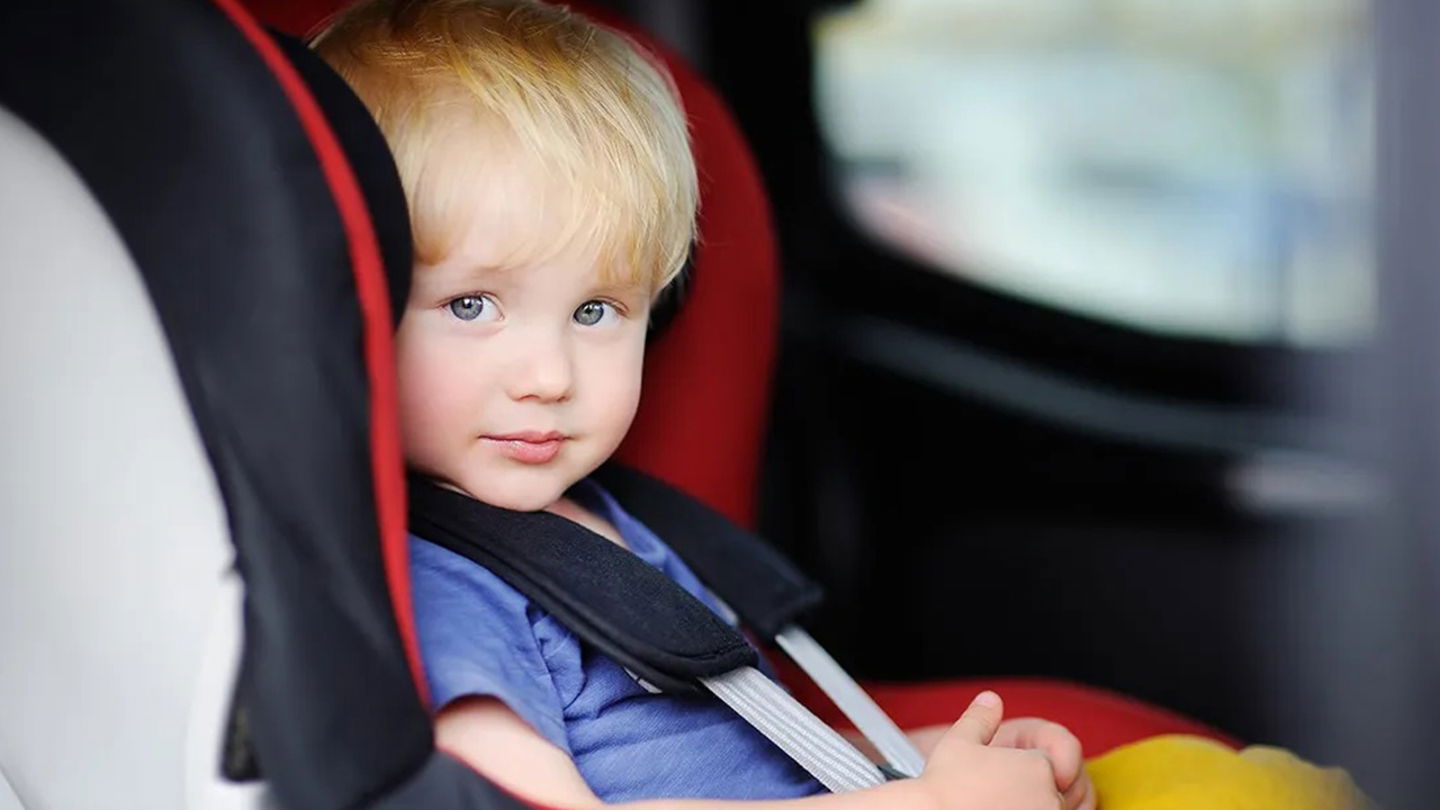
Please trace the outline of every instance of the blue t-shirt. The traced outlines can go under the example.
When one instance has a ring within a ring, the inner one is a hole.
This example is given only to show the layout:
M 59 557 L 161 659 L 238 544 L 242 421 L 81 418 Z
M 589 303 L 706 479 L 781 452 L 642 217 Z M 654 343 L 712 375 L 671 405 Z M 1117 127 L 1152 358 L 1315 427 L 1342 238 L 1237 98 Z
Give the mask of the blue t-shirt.
M 484 567 L 413 535 L 409 542 L 417 629 L 429 686 L 436 709 L 458 698 L 477 695 L 497 698 L 552 743 L 569 753 L 591 789 L 606 803 L 659 798 L 776 799 L 824 793 L 823 787 L 719 700 L 710 696 L 680 696 L 650 693 L 622 666 L 595 650 Z M 633 553 L 669 576 L 734 625 L 734 617 L 665 544 L 595 483 L 584 480 L 569 493 L 577 502 L 612 522 Z

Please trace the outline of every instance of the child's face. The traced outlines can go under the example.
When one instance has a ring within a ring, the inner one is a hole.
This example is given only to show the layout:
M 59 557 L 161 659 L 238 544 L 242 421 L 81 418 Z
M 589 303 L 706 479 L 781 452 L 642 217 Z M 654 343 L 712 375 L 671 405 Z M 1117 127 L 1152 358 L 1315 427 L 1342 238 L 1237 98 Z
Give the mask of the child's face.
M 410 297 L 397 336 L 400 417 L 407 462 L 413 468 L 495 506 L 528 511 L 544 509 L 555 503 L 573 483 L 589 474 L 612 454 L 627 432 L 638 404 L 650 291 L 639 285 L 603 285 L 591 251 L 577 248 L 528 266 L 506 266 L 515 232 L 504 217 L 489 216 L 482 210 L 451 254 L 438 264 L 417 266 Z

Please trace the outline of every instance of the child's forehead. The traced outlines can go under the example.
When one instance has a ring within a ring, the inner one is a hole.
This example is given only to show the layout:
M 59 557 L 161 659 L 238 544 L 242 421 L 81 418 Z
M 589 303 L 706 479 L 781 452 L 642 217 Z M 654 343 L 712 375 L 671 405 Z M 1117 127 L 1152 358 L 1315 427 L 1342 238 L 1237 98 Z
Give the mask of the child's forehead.
M 627 271 L 608 258 L 599 239 L 583 228 L 572 227 L 565 217 L 556 214 L 572 207 L 556 201 L 546 205 L 543 194 L 536 194 L 534 189 L 517 189 L 514 194 L 506 194 L 500 189 L 492 189 L 482 195 L 483 199 L 462 215 L 455 234 L 437 264 L 450 269 L 504 279 L 509 276 L 545 268 L 556 277 L 591 286 L 642 286 L 640 274 Z
M 606 284 L 648 284 L 653 272 L 637 265 L 635 252 L 626 248 L 638 243 L 640 215 L 615 197 L 614 189 L 570 162 L 545 159 L 543 151 L 525 144 L 511 131 L 456 120 L 430 141 L 411 196 L 418 260 L 423 265 L 459 262 L 475 267 L 504 268 L 534 267 L 556 262 L 594 268 Z
M 558 206 L 530 208 L 525 203 L 534 196 L 533 190 L 519 190 L 508 196 L 499 189 L 490 189 L 461 217 L 454 235 L 438 256 L 421 263 L 417 271 L 422 278 L 450 285 L 474 284 L 498 289 L 527 286 L 540 278 L 558 294 L 582 289 L 590 292 L 648 290 L 647 278 L 607 261 L 602 246 L 581 230 L 565 227 L 565 223 L 552 215 Z
M 478 217 L 452 247 L 435 261 L 421 264 L 420 272 L 431 270 L 449 277 L 465 277 L 500 284 L 516 283 L 536 274 L 544 275 L 547 279 L 586 286 L 602 286 L 615 281 L 603 270 L 597 249 L 583 244 L 547 246 L 538 240 L 522 240 L 514 238 L 514 232 L 494 227 Z

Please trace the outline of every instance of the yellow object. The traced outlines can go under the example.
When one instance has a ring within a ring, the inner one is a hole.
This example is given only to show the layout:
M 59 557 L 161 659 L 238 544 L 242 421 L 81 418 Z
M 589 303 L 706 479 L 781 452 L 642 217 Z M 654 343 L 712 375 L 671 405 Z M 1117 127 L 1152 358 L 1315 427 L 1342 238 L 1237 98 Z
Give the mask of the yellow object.
M 1255 745 L 1237 752 L 1217 742 L 1194 736 L 1169 735 L 1151 738 L 1113 750 L 1086 763 L 1100 799 L 1100 810 L 1361 810 L 1373 807 L 1343 770 L 1317 767 L 1301 760 L 1285 750 Z

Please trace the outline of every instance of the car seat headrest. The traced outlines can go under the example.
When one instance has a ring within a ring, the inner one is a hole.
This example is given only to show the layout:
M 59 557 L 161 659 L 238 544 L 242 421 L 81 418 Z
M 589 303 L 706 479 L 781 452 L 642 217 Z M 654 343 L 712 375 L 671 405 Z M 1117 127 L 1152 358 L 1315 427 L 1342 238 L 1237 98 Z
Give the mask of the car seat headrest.
M 386 141 L 363 103 L 328 65 L 298 39 L 270 28 L 270 33 L 301 77 L 320 106 L 353 170 L 369 210 L 385 268 L 393 322 L 398 324 L 407 299 L 413 264 L 413 247 L 407 202 L 401 181 Z
M 651 309 L 648 340 L 653 340 L 663 335 L 682 309 L 687 296 L 694 267 L 694 251 L 693 246 L 681 270 L 658 295 Z

